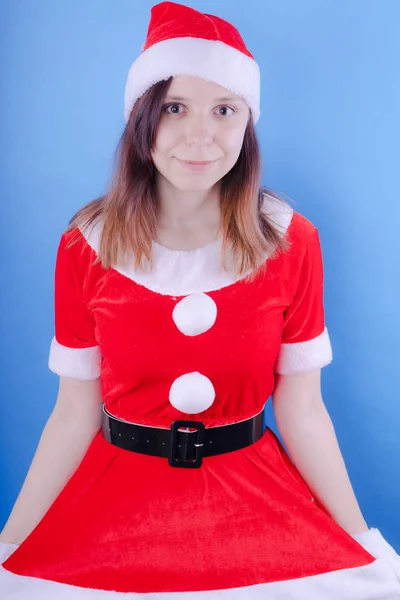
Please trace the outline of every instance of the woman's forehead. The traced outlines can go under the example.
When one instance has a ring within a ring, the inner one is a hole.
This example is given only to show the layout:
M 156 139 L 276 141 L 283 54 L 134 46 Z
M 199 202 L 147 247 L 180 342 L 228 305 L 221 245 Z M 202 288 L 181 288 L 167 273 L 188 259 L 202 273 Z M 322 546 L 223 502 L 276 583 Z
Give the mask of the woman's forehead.
M 224 102 L 233 101 L 240 101 L 244 102 L 243 98 L 230 90 L 214 82 L 196 76 L 182 76 L 173 77 L 171 84 L 167 93 L 167 98 L 176 101 L 181 101 L 185 99 L 208 99 L 214 101 Z

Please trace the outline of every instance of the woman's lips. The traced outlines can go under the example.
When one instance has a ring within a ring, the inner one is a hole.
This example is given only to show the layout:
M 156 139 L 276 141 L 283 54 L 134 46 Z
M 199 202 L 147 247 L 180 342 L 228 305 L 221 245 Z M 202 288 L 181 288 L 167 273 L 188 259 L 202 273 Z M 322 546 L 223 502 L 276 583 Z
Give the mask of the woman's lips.
M 217 161 L 216 160 L 208 161 L 192 161 L 182 160 L 178 158 L 177 157 L 178 162 L 187 168 L 191 170 L 200 171 L 206 170 L 207 169 L 214 165 Z

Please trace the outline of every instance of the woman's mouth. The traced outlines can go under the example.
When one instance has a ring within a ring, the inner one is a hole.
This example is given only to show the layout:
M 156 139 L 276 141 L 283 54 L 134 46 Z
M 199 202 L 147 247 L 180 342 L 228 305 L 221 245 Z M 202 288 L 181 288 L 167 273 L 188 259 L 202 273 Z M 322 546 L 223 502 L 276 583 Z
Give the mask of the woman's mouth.
M 202 171 L 206 170 L 214 165 L 217 161 L 218 160 L 204 161 L 198 161 L 182 160 L 178 158 L 176 160 L 183 166 L 191 170 L 198 171 Z

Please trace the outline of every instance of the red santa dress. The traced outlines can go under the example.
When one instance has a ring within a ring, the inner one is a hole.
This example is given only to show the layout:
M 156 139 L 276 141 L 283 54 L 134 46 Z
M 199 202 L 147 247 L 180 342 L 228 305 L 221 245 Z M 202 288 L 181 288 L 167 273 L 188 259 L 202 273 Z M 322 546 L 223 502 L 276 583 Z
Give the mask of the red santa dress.
M 177 600 L 392 600 L 400 598 L 400 563 L 395 552 L 392 560 L 374 557 L 329 517 L 313 496 L 273 431 L 268 426 L 262 438 L 252 445 L 233 452 L 204 458 L 202 466 L 196 469 L 172 468 L 166 459 L 123 450 L 107 442 L 99 431 L 79 466 L 38 525 L 18 547 L 3 544 L 3 561 L 0 567 L 0 598 L 7 600 Z M 57 374 L 87 379 L 100 377 L 104 402 L 109 412 L 129 422 L 168 428 L 175 419 L 201 420 L 208 427 L 240 421 L 258 414 L 274 390 L 275 375 L 321 368 L 332 361 L 331 346 L 324 320 L 323 297 L 323 268 L 318 232 L 314 225 L 285 203 L 265 199 L 264 208 L 290 242 L 289 250 L 266 257 L 267 269 L 251 282 L 219 267 L 220 240 L 192 251 L 174 251 L 154 243 L 155 269 L 151 272 L 116 265 L 108 270 L 93 262 L 100 246 L 101 220 L 91 228 L 62 234 L 57 256 L 55 283 L 55 335 L 51 344 L 49 368 Z M 193 395 L 210 406 L 196 415 L 182 410 Z M 80 234 L 78 243 L 65 248 L 74 233 Z

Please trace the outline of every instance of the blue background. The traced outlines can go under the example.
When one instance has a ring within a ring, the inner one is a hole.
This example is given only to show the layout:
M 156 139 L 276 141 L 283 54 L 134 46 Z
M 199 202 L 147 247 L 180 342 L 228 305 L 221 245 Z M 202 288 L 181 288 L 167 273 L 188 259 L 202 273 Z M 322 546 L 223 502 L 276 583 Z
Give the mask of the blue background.
M 400 478 L 399 309 L 400 242 L 398 232 L 400 214 L 398 193 L 400 121 L 399 37 L 400 3 L 395 0 L 250 0 L 234 3 L 229 0 L 198 0 L 190 6 L 225 18 L 238 26 L 262 71 L 262 116 L 257 126 L 263 153 L 263 183 L 290 196 L 296 208 L 319 228 L 324 253 L 326 319 L 333 345 L 334 362 L 323 370 L 323 396 L 334 425 L 358 500 L 368 524 L 379 528 L 388 541 L 400 551 Z M 104 192 L 110 180 L 115 147 L 123 128 L 123 96 L 127 72 L 144 42 L 152 2 L 141 0 L 56 0 L 0 1 L 1 105 L 1 238 L 1 292 L 0 527 L 4 524 L 16 498 L 57 395 L 58 378 L 47 369 L 49 344 L 53 335 L 53 276 L 57 244 L 69 218 L 79 207 Z M 276 431 L 270 402 L 266 409 L 266 422 Z

